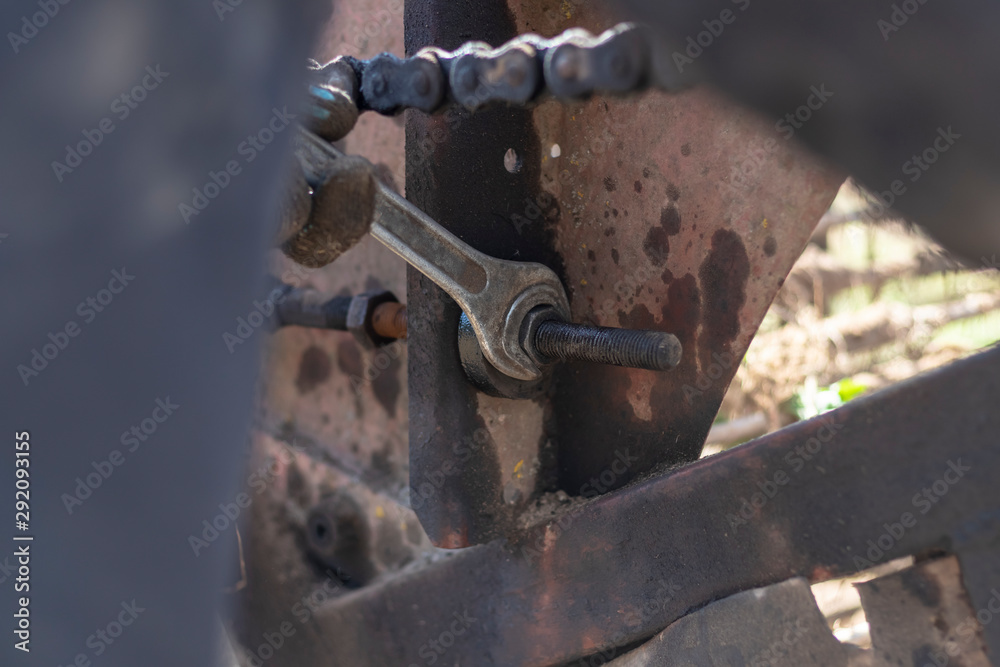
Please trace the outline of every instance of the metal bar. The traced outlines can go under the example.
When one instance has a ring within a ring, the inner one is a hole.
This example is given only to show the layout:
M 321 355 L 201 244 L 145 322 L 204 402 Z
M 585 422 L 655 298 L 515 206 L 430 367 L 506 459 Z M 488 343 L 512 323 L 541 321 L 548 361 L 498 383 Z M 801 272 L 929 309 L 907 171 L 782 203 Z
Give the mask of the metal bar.
M 1000 458 L 996 435 L 1000 430 L 1000 347 L 850 403 L 833 412 L 564 511 L 553 510 L 549 522 L 529 528 L 518 537 L 489 543 L 329 604 L 318 613 L 317 622 L 331 638 L 326 665 L 421 664 L 423 651 L 447 631 L 456 614 L 470 620 L 445 653 L 449 664 L 559 665 L 609 646 L 622 646 L 653 634 L 693 608 L 734 593 L 801 575 L 818 582 L 905 555 L 950 548 L 952 531 L 968 517 L 1000 507 L 996 487 Z M 668 599 L 657 598 L 664 583 L 678 587 Z M 628 443 L 618 442 L 619 455 L 628 459 Z

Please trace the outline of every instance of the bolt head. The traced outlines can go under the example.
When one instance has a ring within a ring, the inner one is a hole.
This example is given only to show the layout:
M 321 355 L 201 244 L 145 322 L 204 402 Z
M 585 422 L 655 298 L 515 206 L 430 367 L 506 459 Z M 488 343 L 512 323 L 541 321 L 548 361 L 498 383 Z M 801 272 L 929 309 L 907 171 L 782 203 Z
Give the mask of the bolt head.
M 359 294 L 352 298 L 347 317 L 347 327 L 358 343 L 362 348 L 369 351 L 388 344 L 395 340 L 380 336 L 375 332 L 372 320 L 376 307 L 384 303 L 391 302 L 398 302 L 398 300 L 390 291 L 378 290 Z

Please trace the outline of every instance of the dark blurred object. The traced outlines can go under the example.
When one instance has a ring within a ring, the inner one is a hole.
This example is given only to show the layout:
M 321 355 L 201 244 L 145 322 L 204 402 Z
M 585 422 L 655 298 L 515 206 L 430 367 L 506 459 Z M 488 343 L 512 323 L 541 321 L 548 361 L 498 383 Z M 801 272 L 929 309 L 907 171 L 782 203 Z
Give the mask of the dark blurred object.
M 391 292 L 382 290 L 372 291 L 353 296 L 334 296 L 309 288 L 297 288 L 290 285 L 276 284 L 271 293 L 275 306 L 278 326 L 296 326 L 353 332 L 356 336 L 362 336 L 365 340 L 359 341 L 363 348 L 368 349 L 387 344 L 393 340 L 406 338 L 406 309 Z M 350 317 L 353 311 L 357 323 Z
M 236 0 L 152 0 L 3 3 L 0 18 L 6 38 L 0 70 L 6 96 L 0 108 L 0 312 L 6 313 L 0 348 L 0 424 L 5 434 L 0 466 L 3 494 L 13 503 L 13 432 L 30 431 L 32 480 L 30 590 L 31 635 L 30 655 L 13 648 L 13 515 L 0 545 L 0 583 L 5 610 L 0 665 L 100 665 L 104 667 L 206 667 L 213 665 L 223 589 L 238 577 L 235 523 L 243 518 L 235 499 L 245 486 L 244 453 L 257 369 L 254 350 L 265 338 L 255 335 L 251 345 L 228 349 L 222 338 L 252 309 L 264 286 L 264 253 L 278 214 L 279 184 L 292 158 L 290 148 L 305 82 L 303 63 L 330 6 L 315 2 L 241 3 Z M 116 620 L 126 604 L 139 616 L 123 630 Z
M 880 194 L 884 206 L 892 207 L 924 226 L 943 245 L 977 264 L 1000 250 L 1000 127 L 995 120 L 1000 106 L 1000 4 L 983 0 L 872 2 L 853 0 L 838 2 L 800 2 L 796 0 L 711 0 L 707 2 L 652 2 L 640 0 L 614 0 L 630 16 L 650 23 L 664 42 L 657 51 L 661 78 L 688 83 L 706 79 L 774 118 L 779 137 L 795 136 L 848 169 L 861 183 Z

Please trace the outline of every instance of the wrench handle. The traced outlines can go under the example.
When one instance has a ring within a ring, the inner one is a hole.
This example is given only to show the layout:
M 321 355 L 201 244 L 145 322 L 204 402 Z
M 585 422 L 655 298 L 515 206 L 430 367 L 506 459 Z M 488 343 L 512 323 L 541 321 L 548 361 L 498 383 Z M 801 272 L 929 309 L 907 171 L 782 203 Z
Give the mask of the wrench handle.
M 376 196 L 375 217 L 369 233 L 438 285 L 464 308 L 470 305 L 470 297 L 480 293 L 487 287 L 488 277 L 483 265 L 487 260 L 486 256 L 467 245 L 425 214 L 414 207 L 380 183 Z

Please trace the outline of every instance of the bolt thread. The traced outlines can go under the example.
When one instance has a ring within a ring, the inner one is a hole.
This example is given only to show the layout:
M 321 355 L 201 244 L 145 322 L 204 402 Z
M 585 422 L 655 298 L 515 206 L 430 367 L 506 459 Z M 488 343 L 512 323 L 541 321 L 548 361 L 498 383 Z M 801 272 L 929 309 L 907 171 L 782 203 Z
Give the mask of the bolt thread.
M 649 370 L 669 370 L 679 363 L 681 356 L 681 345 L 675 335 L 666 332 L 634 330 L 592 326 L 563 322 L 556 320 L 549 320 L 539 324 L 534 339 L 535 348 L 544 356 L 554 360 L 577 360 Z
M 407 335 L 407 313 L 405 305 L 394 302 L 382 303 L 375 308 L 372 317 L 372 326 L 376 334 L 384 338 L 395 339 L 405 339 Z

